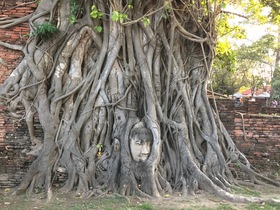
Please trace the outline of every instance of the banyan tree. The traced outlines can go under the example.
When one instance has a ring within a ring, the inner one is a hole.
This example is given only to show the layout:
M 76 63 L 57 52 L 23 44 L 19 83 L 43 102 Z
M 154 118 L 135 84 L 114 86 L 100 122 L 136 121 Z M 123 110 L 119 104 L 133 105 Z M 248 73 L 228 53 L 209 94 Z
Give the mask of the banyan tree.
M 2 46 L 22 51 L 24 56 L 21 62 L 12 72 L 0 89 L 1 99 L 13 116 L 19 107 L 24 107 L 24 118 L 28 127 L 33 149 L 30 154 L 37 155 L 17 190 L 19 192 L 32 192 L 36 189 L 44 189 L 49 199 L 52 194 L 52 182 L 58 170 L 65 170 L 68 175 L 64 185 L 60 190 L 64 192 L 76 191 L 85 196 L 94 196 L 101 192 L 115 192 L 124 195 L 138 195 L 148 197 L 157 197 L 177 191 L 184 195 L 194 194 L 197 189 L 212 192 L 226 199 L 241 202 L 255 199 L 241 197 L 230 193 L 231 189 L 238 185 L 230 166 L 237 165 L 248 174 L 253 183 L 261 183 L 260 179 L 275 184 L 279 184 L 254 172 L 245 156 L 239 151 L 220 120 L 215 107 L 210 105 L 206 89 L 215 53 L 216 32 L 215 21 L 220 12 L 219 3 L 214 1 L 172 0 L 40 0 L 36 10 L 30 16 L 0 22 L 0 28 L 7 28 L 28 20 L 31 32 L 24 47 L 1 42 Z M 36 114 L 44 132 L 43 140 L 36 136 L 33 121 Z

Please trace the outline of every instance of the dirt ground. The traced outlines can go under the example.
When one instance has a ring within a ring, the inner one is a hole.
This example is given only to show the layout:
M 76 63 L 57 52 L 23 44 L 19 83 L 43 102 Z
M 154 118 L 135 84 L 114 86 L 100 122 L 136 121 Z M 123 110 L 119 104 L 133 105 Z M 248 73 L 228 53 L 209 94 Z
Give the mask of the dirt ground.
M 165 194 L 165 198 L 152 200 L 136 197 L 123 197 L 115 195 L 107 196 L 92 197 L 88 199 L 83 199 L 73 194 L 61 194 L 56 191 L 54 193 L 52 201 L 47 203 L 42 194 L 36 194 L 28 196 L 26 195 L 12 195 L 12 190 L 8 189 L 0 189 L 0 210 L 30 210 L 35 209 L 62 210 L 67 209 L 77 210 L 81 209 L 106 210 L 115 210 L 119 209 L 130 210 L 184 210 L 209 210 L 213 209 L 220 210 L 238 210 L 242 209 L 253 210 L 261 209 L 274 210 L 280 210 L 280 205 L 269 205 L 264 203 L 260 204 L 249 204 L 231 203 L 223 200 L 211 194 L 203 192 L 199 192 L 195 196 L 187 197 L 181 197 L 179 194 L 170 196 Z M 233 192 L 236 194 L 240 194 L 246 196 L 253 196 L 265 198 L 272 198 L 280 200 L 280 188 L 269 186 L 270 187 L 257 186 L 252 189 L 245 187 L 239 192 Z

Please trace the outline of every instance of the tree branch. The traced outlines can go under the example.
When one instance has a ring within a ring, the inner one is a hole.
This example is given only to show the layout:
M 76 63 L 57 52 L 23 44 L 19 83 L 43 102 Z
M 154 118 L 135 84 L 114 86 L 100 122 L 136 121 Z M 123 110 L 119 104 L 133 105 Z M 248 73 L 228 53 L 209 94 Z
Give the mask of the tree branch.
M 23 51 L 23 46 L 19 45 L 10 44 L 3 42 L 0 41 L 0 46 L 2 46 L 10 49 L 15 50 Z
M 231 14 L 236 16 L 241 17 L 245 19 L 249 19 L 249 17 L 241 14 L 229 11 L 223 10 L 221 10 L 221 13 L 227 14 Z

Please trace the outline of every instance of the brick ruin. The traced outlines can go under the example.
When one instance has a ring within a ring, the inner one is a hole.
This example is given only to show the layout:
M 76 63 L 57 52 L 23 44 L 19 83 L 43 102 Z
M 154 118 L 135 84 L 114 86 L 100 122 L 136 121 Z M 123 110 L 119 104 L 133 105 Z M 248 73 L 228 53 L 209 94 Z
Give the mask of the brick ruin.
M 223 123 L 239 150 L 244 153 L 251 164 L 256 171 L 274 178 L 279 178 L 280 174 L 280 107 L 274 108 L 266 105 L 266 99 L 256 99 L 256 101 L 247 101 L 243 106 L 235 107 L 235 100 L 225 99 L 216 99 L 216 101 L 220 117 Z
M 244 153 L 257 171 L 267 173 L 267 175 L 276 176 L 280 171 L 280 108 L 275 108 L 267 107 L 264 100 L 248 101 L 243 106 L 235 107 L 235 101 L 228 99 L 216 99 L 217 105 L 221 119 L 240 151 Z M 35 158 L 22 152 L 24 150 L 29 150 L 31 145 L 30 139 L 24 119 L 15 119 L 5 116 L 5 106 L 0 106 L 0 188 L 14 187 L 18 185 L 28 168 Z M 17 18 L 33 12 L 37 5 L 30 0 L 20 1 L 12 0 L 8 1 L 0 0 L 0 18 Z M 4 60 L 6 65 L 4 66 L 0 64 L 0 84 L 2 84 L 14 68 L 18 65 L 22 58 L 22 53 L 18 51 L 14 51 L 0 46 L 0 58 Z M 0 29 L 0 40 L 9 43 L 23 45 L 29 34 L 29 30 L 27 22 L 22 24 L 8 29 Z M 42 139 L 43 131 L 37 118 L 35 120 L 36 136 Z M 58 174 L 57 180 L 62 182 L 66 174 Z
M 28 167 L 34 159 L 34 157 L 25 155 L 22 151 L 30 148 L 30 140 L 26 124 L 24 123 L 24 119 L 15 119 L 5 116 L 5 107 L 0 105 L 0 188 L 15 187 L 23 177 Z M 10 1 L 0 0 L 0 20 L 7 20 L 22 17 L 33 12 L 37 5 L 32 1 L 22 1 L 8 0 Z M 0 57 L 1 61 L 0 66 L 0 84 L 3 84 L 5 80 L 11 73 L 14 68 L 18 65 L 21 60 L 23 55 L 22 52 L 8 49 L 0 46 Z M 22 23 L 22 24 L 6 29 L 0 29 L 0 41 L 9 43 L 10 44 L 24 45 L 29 35 L 29 28 L 28 23 Z M 37 119 L 35 126 L 37 135 L 42 136 L 43 132 Z

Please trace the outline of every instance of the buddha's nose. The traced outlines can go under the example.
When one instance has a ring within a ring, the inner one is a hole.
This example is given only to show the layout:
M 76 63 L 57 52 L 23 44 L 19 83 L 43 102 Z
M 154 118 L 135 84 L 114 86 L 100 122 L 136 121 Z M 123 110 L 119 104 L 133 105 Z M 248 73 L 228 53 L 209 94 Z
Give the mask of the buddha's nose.
M 144 144 L 141 149 L 141 153 L 144 154 L 149 154 L 150 152 L 150 147 L 146 144 Z

